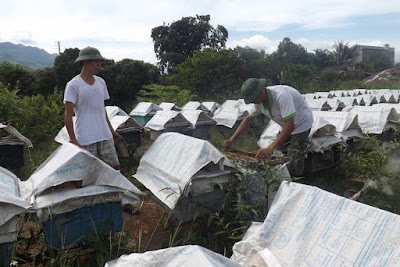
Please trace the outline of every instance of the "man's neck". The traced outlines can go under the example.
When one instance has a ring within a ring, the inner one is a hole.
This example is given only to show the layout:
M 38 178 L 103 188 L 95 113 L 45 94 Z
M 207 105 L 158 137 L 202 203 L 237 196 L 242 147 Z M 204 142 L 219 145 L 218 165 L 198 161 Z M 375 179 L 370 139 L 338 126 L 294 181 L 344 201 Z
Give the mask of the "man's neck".
M 95 78 L 94 80 L 94 75 L 91 73 L 87 71 L 84 70 L 86 69 L 82 69 L 81 74 L 80 72 L 80 76 L 87 84 L 91 85 L 94 84 Z

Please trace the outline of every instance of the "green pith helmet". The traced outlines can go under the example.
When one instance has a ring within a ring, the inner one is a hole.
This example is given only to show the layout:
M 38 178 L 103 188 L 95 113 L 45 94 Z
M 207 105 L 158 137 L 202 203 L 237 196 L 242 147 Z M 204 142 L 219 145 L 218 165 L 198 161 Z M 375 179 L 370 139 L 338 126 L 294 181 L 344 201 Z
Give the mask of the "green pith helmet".
M 265 89 L 266 83 L 266 79 L 264 79 L 248 78 L 243 84 L 241 88 L 241 93 L 243 97 L 246 104 L 253 103 L 254 101 L 258 96 L 261 92 L 264 87 Z
M 98 59 L 102 60 L 106 60 L 100 53 L 96 48 L 88 46 L 88 47 L 82 49 L 80 52 L 78 57 L 75 61 L 75 63 L 82 61 L 89 60 Z

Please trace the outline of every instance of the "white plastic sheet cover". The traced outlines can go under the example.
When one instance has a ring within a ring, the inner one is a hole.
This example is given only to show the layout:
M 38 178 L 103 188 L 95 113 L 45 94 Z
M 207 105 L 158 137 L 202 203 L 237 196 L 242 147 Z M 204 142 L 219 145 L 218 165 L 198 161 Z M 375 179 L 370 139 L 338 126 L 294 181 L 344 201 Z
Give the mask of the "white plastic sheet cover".
M 180 108 L 174 103 L 167 102 L 163 102 L 161 103 L 160 103 L 159 107 L 163 110 L 170 110 L 179 111 L 182 109 Z
M 334 90 L 330 91 L 330 92 L 333 97 L 345 97 L 350 96 L 350 95 L 349 91 L 345 90 Z
M 221 152 L 208 142 L 203 140 L 198 139 L 177 133 L 165 133 L 160 135 L 142 157 L 137 172 L 133 176 L 156 196 L 160 200 L 167 205 L 170 209 L 174 209 L 180 197 L 188 192 L 187 188 L 195 174 L 201 170 L 205 166 L 210 163 L 216 164 L 221 171 L 235 167 Z
M 23 198 L 20 191 L 21 183 L 20 179 L 14 174 L 8 170 L 0 166 L 0 204 L 1 208 L 0 217 L 0 226 L 4 224 L 8 221 L 15 217 L 15 216 L 24 212 L 31 206 L 30 203 Z
M 270 120 L 267 126 L 264 130 L 259 139 L 257 143 L 260 148 L 265 148 L 269 146 L 277 137 L 280 132 L 281 132 L 282 128 L 281 126 L 272 120 Z
M 377 97 L 374 95 L 369 94 L 365 94 L 361 96 L 366 106 L 370 106 L 378 103 Z
M 331 98 L 333 97 L 331 93 L 329 92 L 315 92 L 315 94 L 317 97 L 318 98 Z
M 72 144 L 64 144 L 51 154 L 49 158 L 25 181 L 21 182 L 21 196 L 23 199 L 30 200 L 31 204 L 36 205 L 36 200 L 43 192 L 47 197 L 46 202 L 40 208 L 45 206 L 49 207 L 67 199 L 78 198 L 86 196 L 85 192 L 89 195 L 97 192 L 92 192 L 84 187 L 91 186 L 106 186 L 116 188 L 123 192 L 126 197 L 130 199 L 132 204 L 138 203 L 140 195 L 144 194 L 139 190 L 125 177 L 119 172 L 115 170 L 89 152 Z M 73 181 L 81 181 L 84 189 L 80 190 L 73 190 L 66 194 L 66 190 L 55 190 L 53 194 L 49 194 L 48 188 L 52 190 L 61 185 Z M 99 194 L 108 190 L 103 189 Z
M 345 145 L 342 139 L 336 136 L 335 137 L 336 129 L 335 125 L 320 117 L 315 117 L 312 128 L 311 128 L 309 137 L 311 146 L 311 150 L 315 152 L 323 152 L 327 150 L 336 145 L 340 145 L 344 146 Z
M 318 111 L 313 111 L 313 115 L 314 119 L 319 117 L 323 119 L 329 123 L 335 126 L 336 130 L 335 135 L 342 139 L 345 143 L 348 138 L 358 138 L 363 139 L 367 137 L 362 133 L 361 127 L 358 122 L 358 115 L 353 113 L 345 112 L 340 112 Z
M 260 249 L 267 248 L 282 266 L 322 266 L 326 267 L 347 266 L 400 266 L 400 216 L 389 212 L 338 196 L 315 187 L 294 183 L 283 182 L 280 187 L 266 219 L 261 226 L 257 225 L 244 239 L 234 245 L 232 259 L 236 261 L 249 255 L 253 247 Z
M 145 126 L 145 128 L 152 130 L 159 131 L 161 131 L 168 127 L 169 125 L 174 126 L 179 126 L 179 125 L 183 126 L 187 125 L 188 126 L 192 126 L 191 124 L 180 112 L 171 110 L 159 110 L 161 111 L 157 111 L 155 115 L 150 119 Z
M 199 101 L 189 101 L 189 102 L 185 104 L 182 108 L 182 110 L 201 110 L 205 111 L 208 109 L 202 105 Z
M 139 116 L 143 117 L 148 115 L 150 114 L 154 114 L 156 111 L 161 110 L 162 110 L 159 106 L 153 103 L 149 102 L 140 102 L 129 114 L 129 115 L 134 116 Z
M 338 100 L 344 103 L 345 106 L 348 107 L 354 106 L 359 104 L 356 97 L 339 97 Z
M 344 108 L 345 108 L 345 104 L 337 98 L 333 98 L 331 99 L 327 99 L 327 103 L 331 108 L 332 111 L 336 111 L 341 110 Z
M 209 114 L 214 114 L 214 113 L 220 106 L 217 102 L 207 101 L 204 102 L 202 102 L 202 104 L 207 110 L 207 112 L 211 113 Z
M 311 109 L 312 110 L 330 110 L 331 108 L 331 107 L 328 103 L 326 98 L 321 98 L 317 99 L 306 99 L 307 104 Z
M 15 216 L 2 225 L 0 225 L 0 245 L 4 243 L 13 242 L 17 240 L 17 224 L 18 218 L 19 217 Z M 0 258 L 1 260 L 1 255 Z
M 249 112 L 238 107 L 234 108 L 221 106 L 221 107 L 217 109 L 213 117 L 213 118 L 217 123 L 217 125 L 227 126 L 225 127 L 231 128 L 235 125 L 238 120 L 242 120 L 247 116 L 248 116 Z
M 117 259 L 106 263 L 104 267 L 128 267 L 135 266 L 158 267 L 178 267 L 176 266 L 184 267 L 188 266 L 192 267 L 199 266 L 208 267 L 206 266 L 221 267 L 240 267 L 241 265 L 219 254 L 197 245 L 187 245 L 185 246 L 174 247 L 141 253 L 133 253 L 129 255 L 124 255 Z
M 24 136 L 17 130 L 12 126 L 6 125 L 2 123 L 0 123 L 0 129 L 3 129 L 11 135 L 18 138 L 20 140 L 25 143 L 25 145 L 29 147 L 33 147 L 32 143 L 29 139 Z
M 129 116 L 126 112 L 119 107 L 117 106 L 106 106 L 105 108 L 108 116 L 109 118 L 114 116 L 117 115 L 125 116 Z
M 313 93 L 305 93 L 307 94 L 302 94 L 304 99 L 306 100 L 309 99 L 316 99 L 320 97 L 318 97 Z
M 193 129 L 197 128 L 196 127 L 196 125 L 207 124 L 216 124 L 216 121 L 204 112 L 205 111 L 199 110 L 184 110 L 180 113 L 191 123 Z
M 358 115 L 358 121 L 361 128 L 364 134 L 382 134 L 386 128 L 385 128 L 389 122 L 398 124 L 400 120 L 400 114 L 396 112 L 395 108 L 388 109 L 381 105 L 374 105 L 370 106 L 354 106 L 347 111 Z

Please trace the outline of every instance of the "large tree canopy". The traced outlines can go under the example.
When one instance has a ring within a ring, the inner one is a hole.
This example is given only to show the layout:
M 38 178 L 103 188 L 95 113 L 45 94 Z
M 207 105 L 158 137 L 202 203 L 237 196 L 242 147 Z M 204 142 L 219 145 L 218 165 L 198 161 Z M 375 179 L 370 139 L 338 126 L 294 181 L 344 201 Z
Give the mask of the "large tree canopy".
M 210 15 L 203 15 L 205 16 L 196 15 L 196 17 L 184 17 L 181 19 L 168 25 L 164 25 L 153 28 L 151 34 L 154 44 L 154 50 L 158 59 L 160 60 L 159 65 L 162 72 L 170 72 L 187 58 L 192 56 L 194 51 L 204 48 L 211 48 L 213 51 L 225 47 L 228 36 L 228 31 L 223 26 L 219 25 L 215 28 L 210 25 Z

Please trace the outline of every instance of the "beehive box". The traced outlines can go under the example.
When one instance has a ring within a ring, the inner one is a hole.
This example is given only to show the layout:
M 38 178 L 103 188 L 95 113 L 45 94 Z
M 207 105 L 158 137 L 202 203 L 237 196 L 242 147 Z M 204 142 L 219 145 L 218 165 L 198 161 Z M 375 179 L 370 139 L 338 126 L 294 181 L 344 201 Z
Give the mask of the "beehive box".
M 49 246 L 58 248 L 89 240 L 96 233 L 102 235 L 107 235 L 110 233 L 118 232 L 122 230 L 122 208 L 120 202 L 110 202 L 108 203 L 101 203 L 93 206 L 80 208 L 66 213 L 55 215 L 43 224 L 44 230 L 46 237 L 46 241 Z
M 150 121 L 153 116 L 154 115 L 149 115 L 145 116 L 134 116 L 134 119 L 143 126 L 144 126 Z
M 117 129 L 117 132 L 122 136 L 127 147 L 129 149 L 135 150 L 136 148 L 140 147 L 141 143 L 141 134 L 142 130 L 140 128 L 136 127 L 126 127 L 128 128 Z
M 3 137 L 5 138 L 0 138 L 0 166 L 7 168 L 18 168 L 23 166 L 24 164 L 23 152 L 24 146 L 24 142 L 14 137 Z
M 12 259 L 13 245 L 13 243 L 11 242 L 6 242 L 8 243 L 4 243 L 0 244 L 0 262 L 1 266 L 9 266 Z

